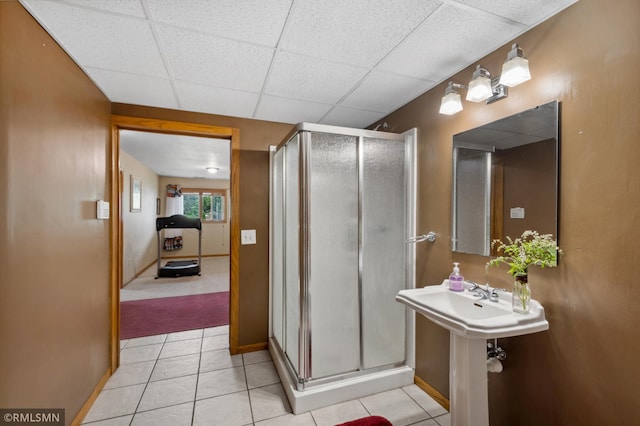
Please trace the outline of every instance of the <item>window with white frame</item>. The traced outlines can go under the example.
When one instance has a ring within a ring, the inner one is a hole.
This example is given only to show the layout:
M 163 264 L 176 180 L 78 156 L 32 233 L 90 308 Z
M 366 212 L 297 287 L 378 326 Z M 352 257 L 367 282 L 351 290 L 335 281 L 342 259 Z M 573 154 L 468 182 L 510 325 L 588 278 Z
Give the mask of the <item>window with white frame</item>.
M 183 198 L 183 214 L 188 217 L 193 218 L 199 218 L 204 222 L 226 222 L 225 205 L 226 207 L 225 196 L 226 190 L 214 189 L 182 189 Z

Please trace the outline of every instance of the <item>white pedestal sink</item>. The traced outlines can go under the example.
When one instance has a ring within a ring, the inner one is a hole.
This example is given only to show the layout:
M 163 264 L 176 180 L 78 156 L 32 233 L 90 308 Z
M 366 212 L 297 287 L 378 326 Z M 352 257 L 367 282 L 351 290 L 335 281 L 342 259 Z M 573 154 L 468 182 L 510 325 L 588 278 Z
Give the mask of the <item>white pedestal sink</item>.
M 517 336 L 546 330 L 550 327 L 544 313 L 544 308 L 535 300 L 531 300 L 531 308 L 529 314 L 520 314 L 512 311 L 511 293 L 501 291 L 497 302 L 481 299 L 467 291 L 461 292 L 453 292 L 449 290 L 447 279 L 441 285 L 429 286 L 422 288 L 401 290 L 396 297 L 396 301 L 404 304 L 450 331 L 450 398 L 451 424 L 455 426 L 489 426 L 486 351 L 486 340 L 490 339 Z

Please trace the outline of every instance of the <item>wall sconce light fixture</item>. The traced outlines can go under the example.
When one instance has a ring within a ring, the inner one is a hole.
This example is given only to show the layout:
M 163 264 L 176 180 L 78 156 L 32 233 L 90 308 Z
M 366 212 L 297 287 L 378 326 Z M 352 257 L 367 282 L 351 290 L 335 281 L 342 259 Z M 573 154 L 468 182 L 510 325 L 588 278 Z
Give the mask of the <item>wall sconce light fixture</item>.
M 219 170 L 219 168 L 211 167 L 207 167 L 206 169 L 208 173 L 214 174 L 218 172 Z
M 510 87 L 514 87 L 522 83 L 531 79 L 529 68 L 528 61 L 523 55 L 523 51 L 517 44 L 513 44 L 511 50 L 508 54 L 507 61 L 505 61 L 502 67 L 502 73 L 500 77 L 500 84 Z
M 522 49 L 516 44 L 513 44 L 512 48 L 508 55 L 507 59 L 502 67 L 502 74 L 492 79 L 488 70 L 480 65 L 477 65 L 468 86 L 452 82 L 449 82 L 442 99 L 439 113 L 447 115 L 452 115 L 462 110 L 463 108 L 460 95 L 455 89 L 467 89 L 467 94 L 465 100 L 473 102 L 481 102 L 485 101 L 489 104 L 508 97 L 507 87 L 514 87 L 530 79 L 531 78 L 528 65 L 528 60 L 524 58 Z
M 439 113 L 447 115 L 452 115 L 462 110 L 463 109 L 461 101 L 461 98 L 459 93 L 454 90 L 457 88 L 465 88 L 467 87 L 450 81 L 445 91 L 445 94 L 442 99 L 440 108 Z

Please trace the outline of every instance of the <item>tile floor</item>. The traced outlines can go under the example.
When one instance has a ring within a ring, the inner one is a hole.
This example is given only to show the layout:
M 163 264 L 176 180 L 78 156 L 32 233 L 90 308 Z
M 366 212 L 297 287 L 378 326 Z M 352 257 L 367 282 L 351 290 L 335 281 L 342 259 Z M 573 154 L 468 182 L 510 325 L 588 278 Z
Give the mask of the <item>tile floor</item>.
M 121 342 L 121 367 L 109 380 L 82 423 L 97 426 L 152 425 L 156 426 L 207 425 L 256 425 L 279 426 L 333 425 L 369 415 L 382 415 L 396 425 L 450 426 L 450 415 L 431 398 L 416 386 L 412 385 L 297 415 L 292 414 L 277 373 L 267 351 L 263 351 L 231 356 L 228 351 L 228 326 L 209 328 L 126 340 Z

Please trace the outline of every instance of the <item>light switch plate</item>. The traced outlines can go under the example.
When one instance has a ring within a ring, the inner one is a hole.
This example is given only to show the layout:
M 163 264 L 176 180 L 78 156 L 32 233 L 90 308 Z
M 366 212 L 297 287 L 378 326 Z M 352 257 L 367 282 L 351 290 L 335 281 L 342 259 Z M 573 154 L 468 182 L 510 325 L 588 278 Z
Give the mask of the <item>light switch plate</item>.
M 525 217 L 525 209 L 521 207 L 510 208 L 510 218 L 515 219 L 524 219 Z
M 98 200 L 96 204 L 96 211 L 97 219 L 109 219 L 110 213 L 110 209 L 109 202 Z
M 252 244 L 256 244 L 256 230 L 241 230 L 241 244 L 244 245 Z

